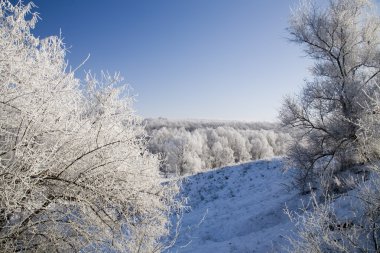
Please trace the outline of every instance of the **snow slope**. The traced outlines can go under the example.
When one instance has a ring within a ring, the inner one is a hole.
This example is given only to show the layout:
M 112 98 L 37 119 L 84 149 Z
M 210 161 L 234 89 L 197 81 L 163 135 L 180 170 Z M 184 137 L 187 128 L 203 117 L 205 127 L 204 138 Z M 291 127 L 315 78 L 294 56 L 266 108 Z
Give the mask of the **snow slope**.
M 282 160 L 278 158 L 270 160 L 262 160 L 249 163 L 196 174 L 185 179 L 181 195 L 188 197 L 188 204 L 191 208 L 184 214 L 179 236 L 174 246 L 166 252 L 200 252 L 205 253 L 210 252 L 214 253 L 233 252 L 283 252 L 288 244 L 286 237 L 294 227 L 284 212 L 285 205 L 292 210 L 297 210 L 300 200 L 300 196 L 296 189 L 291 189 L 291 173 L 284 173 Z

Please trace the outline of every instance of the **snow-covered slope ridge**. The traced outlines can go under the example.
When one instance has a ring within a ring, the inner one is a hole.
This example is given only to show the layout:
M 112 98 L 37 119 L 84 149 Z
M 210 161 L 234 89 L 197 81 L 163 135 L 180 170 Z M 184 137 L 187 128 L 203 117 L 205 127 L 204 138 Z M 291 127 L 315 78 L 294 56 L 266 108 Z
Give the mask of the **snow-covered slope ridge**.
M 167 252 L 200 252 L 205 253 L 210 252 L 214 253 L 231 252 L 282 252 L 288 243 L 286 237 L 294 227 L 284 212 L 285 205 L 292 210 L 296 210 L 300 202 L 300 196 L 296 189 L 288 189 L 292 179 L 290 173 L 283 173 L 283 162 L 279 157 L 271 160 L 262 160 L 236 166 L 228 167 L 194 175 L 184 179 L 182 195 L 188 197 L 188 205 L 191 209 L 184 214 L 181 228 L 175 245 Z

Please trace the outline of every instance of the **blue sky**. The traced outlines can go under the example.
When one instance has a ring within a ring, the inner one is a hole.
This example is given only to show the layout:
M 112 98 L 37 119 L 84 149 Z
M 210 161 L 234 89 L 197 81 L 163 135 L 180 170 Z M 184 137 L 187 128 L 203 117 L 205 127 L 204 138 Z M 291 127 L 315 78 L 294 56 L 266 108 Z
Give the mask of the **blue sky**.
M 260 121 L 275 121 L 284 95 L 298 91 L 308 74 L 307 70 L 311 63 L 305 56 L 300 47 L 287 41 L 286 26 L 291 7 L 297 4 L 298 0 L 161 0 L 116 0 L 100 1 L 80 0 L 50 1 L 36 0 L 37 9 L 42 19 L 33 33 L 41 37 L 59 34 L 60 28 L 70 52 L 67 56 L 70 65 L 75 67 L 91 53 L 90 59 L 78 73 L 79 77 L 90 68 L 94 73 L 104 69 L 113 72 L 118 71 L 133 88 L 133 94 L 137 95 L 136 109 L 139 115 L 146 117 L 165 117 L 175 119 L 210 119 Z

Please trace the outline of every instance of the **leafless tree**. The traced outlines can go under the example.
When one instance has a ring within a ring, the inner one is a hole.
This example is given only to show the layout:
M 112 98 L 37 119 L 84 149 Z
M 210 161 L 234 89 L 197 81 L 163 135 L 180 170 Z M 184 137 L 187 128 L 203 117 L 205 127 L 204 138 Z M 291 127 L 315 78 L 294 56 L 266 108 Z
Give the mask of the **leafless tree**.
M 300 178 L 304 189 L 308 188 L 308 184 L 316 177 L 328 178 L 339 170 L 347 168 L 367 160 L 358 143 L 358 135 L 360 131 L 359 121 L 367 112 L 364 107 L 368 100 L 367 94 L 371 94 L 378 83 L 380 70 L 379 32 L 380 24 L 374 3 L 369 0 L 330 0 L 325 8 L 316 6 L 316 1 L 302 1 L 300 5 L 291 15 L 289 31 L 292 41 L 304 46 L 306 54 L 315 61 L 312 71 L 313 80 L 307 82 L 298 96 L 290 96 L 285 99 L 280 114 L 280 119 L 284 125 L 298 129 L 299 135 L 291 146 L 289 154 L 290 160 L 302 169 Z M 329 183 L 324 183 L 328 187 Z

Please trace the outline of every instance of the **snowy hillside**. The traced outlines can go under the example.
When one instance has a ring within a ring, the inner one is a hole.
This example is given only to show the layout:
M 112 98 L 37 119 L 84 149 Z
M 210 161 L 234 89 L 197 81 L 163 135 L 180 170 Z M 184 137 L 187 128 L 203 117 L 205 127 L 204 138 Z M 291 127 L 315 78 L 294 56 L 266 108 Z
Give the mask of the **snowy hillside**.
M 300 196 L 296 189 L 289 189 L 291 184 L 291 174 L 283 172 L 283 164 L 281 159 L 277 158 L 272 160 L 262 160 L 240 165 L 197 174 L 189 177 L 184 182 L 182 194 L 189 198 L 188 205 L 192 208 L 184 215 L 179 236 L 175 245 L 167 252 L 242 252 L 282 252 L 288 243 L 284 235 L 288 236 L 294 227 L 283 211 L 285 205 L 295 211 L 300 203 Z

